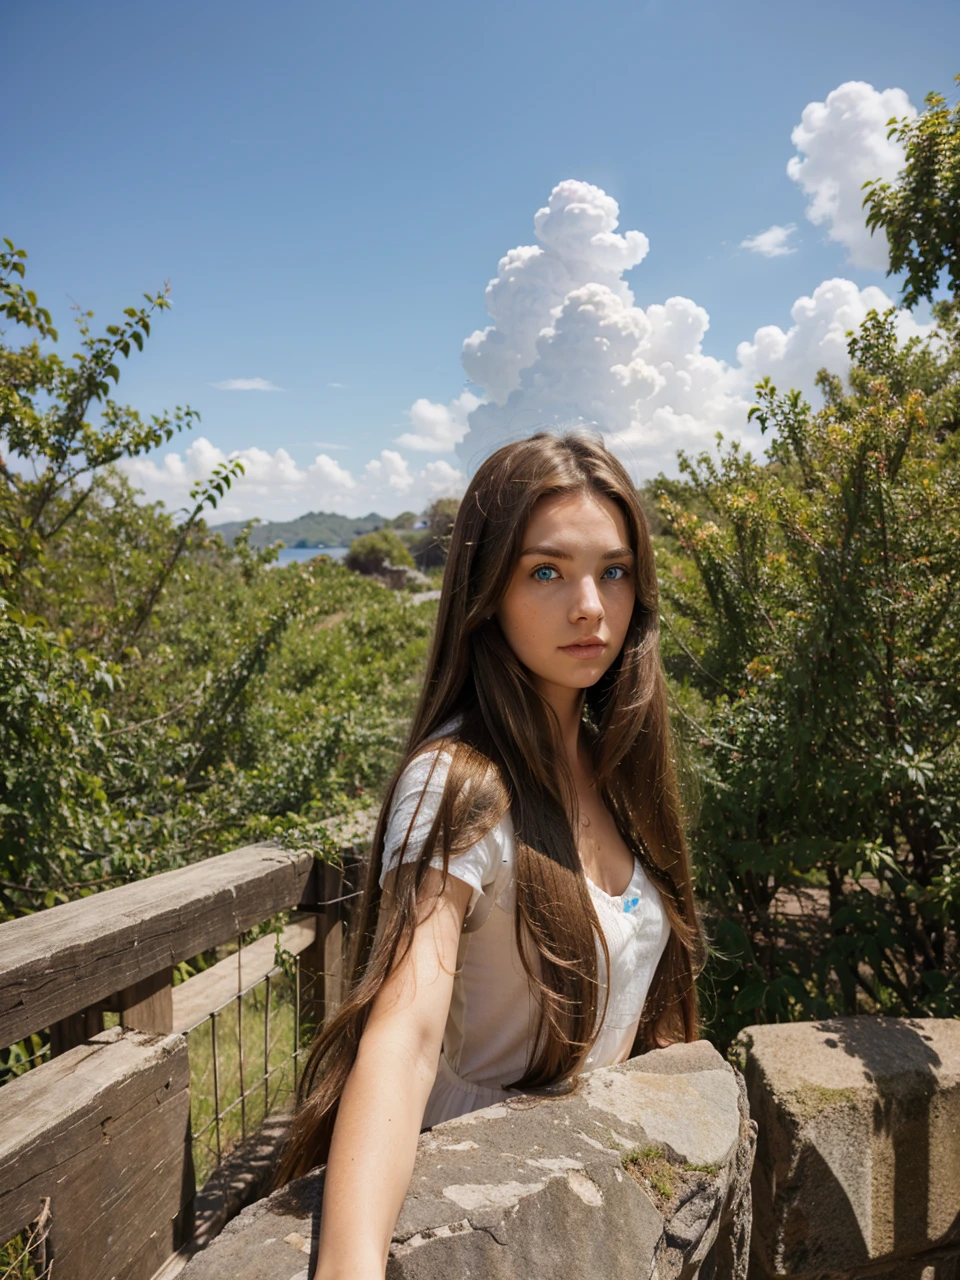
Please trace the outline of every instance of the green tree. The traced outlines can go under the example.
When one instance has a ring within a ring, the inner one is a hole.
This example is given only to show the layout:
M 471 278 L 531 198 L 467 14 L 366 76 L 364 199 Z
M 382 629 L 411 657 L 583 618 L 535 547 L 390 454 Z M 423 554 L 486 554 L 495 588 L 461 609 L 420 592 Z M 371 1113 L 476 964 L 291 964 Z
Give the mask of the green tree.
M 403 601 L 328 559 L 278 569 L 275 551 L 251 548 L 249 526 L 229 545 L 206 527 L 204 516 L 231 484 L 238 467 L 219 468 L 178 514 L 144 502 L 113 464 L 164 441 L 196 417 L 187 409 L 148 422 L 108 398 L 123 361 L 149 332 L 152 312 L 166 307 L 165 293 L 96 339 L 82 314 L 80 355 L 62 360 L 49 315 L 23 286 L 24 254 L 8 245 L 0 263 L 3 314 L 29 339 L 17 348 L 7 332 L 0 334 L 0 919 L 27 912 L 214 853 L 251 839 L 280 836 L 323 850 L 322 819 L 353 804 L 383 780 L 392 765 L 429 631 L 431 607 L 406 608 Z
M 416 562 L 421 569 L 431 569 L 443 566 L 446 562 L 453 528 L 460 500 L 451 496 L 434 500 L 425 513 L 427 528 L 415 549 Z
M 950 108 L 942 95 L 930 92 L 925 99 L 927 109 L 914 118 L 890 119 L 888 137 L 896 137 L 905 147 L 906 165 L 894 184 L 878 180 L 865 184 L 868 227 L 884 229 L 890 245 L 890 274 L 906 273 L 901 295 L 905 305 L 912 308 L 923 298 L 931 300 L 943 273 L 947 275 L 952 294 L 960 294 L 960 101 Z
M 387 522 L 387 527 L 404 532 L 412 530 L 417 520 L 417 514 L 411 511 L 405 511 Z
M 944 334 L 899 348 L 891 313 L 872 316 L 850 343 L 850 385 L 821 374 L 825 406 L 815 413 L 796 391 L 783 397 L 765 382 L 753 415 L 773 438 L 762 463 L 735 444 L 694 461 L 681 454 L 682 480 L 662 483 L 660 508 L 669 530 L 658 549 L 664 604 L 664 650 L 681 728 L 700 793 L 694 839 L 716 949 L 704 986 L 713 1034 L 725 1045 L 743 1024 L 857 1011 L 950 1016 L 960 1012 L 956 924 L 960 911 L 960 564 L 960 436 L 931 427 L 926 393 L 910 383 L 955 359 Z
M 352 542 L 344 562 L 348 568 L 365 575 L 381 574 L 388 566 L 414 568 L 414 561 L 400 537 L 390 529 L 384 529 L 360 536 Z
M 109 326 L 102 337 L 91 332 L 92 312 L 79 312 L 80 353 L 65 361 L 52 346 L 59 338 L 47 311 L 24 285 L 26 254 L 6 239 L 0 254 L 0 314 L 31 336 L 20 348 L 0 339 L 0 624 L 3 658 L 0 668 L 0 891 L 9 912 L 26 879 L 35 898 L 100 881 L 83 869 L 102 854 L 118 831 L 108 800 L 109 753 L 104 746 L 111 719 L 104 705 L 121 687 L 124 666 L 200 523 L 203 510 L 217 501 L 241 468 L 229 463 L 193 491 L 194 506 L 182 522 L 129 521 L 130 529 L 149 527 L 155 536 L 147 556 L 124 555 L 115 538 L 100 539 L 100 556 L 115 577 L 111 604 L 79 591 L 80 543 L 91 553 L 91 532 L 106 518 L 118 532 L 121 512 L 130 515 L 123 482 L 111 474 L 112 463 L 147 452 L 193 422 L 196 416 L 188 407 L 144 421 L 136 411 L 113 400 L 109 391 L 120 379 L 119 361 L 142 349 L 154 314 L 170 306 L 166 290 L 146 299 L 146 307 L 126 309 L 124 323 Z M 117 590 L 116 574 L 127 568 L 124 590 Z

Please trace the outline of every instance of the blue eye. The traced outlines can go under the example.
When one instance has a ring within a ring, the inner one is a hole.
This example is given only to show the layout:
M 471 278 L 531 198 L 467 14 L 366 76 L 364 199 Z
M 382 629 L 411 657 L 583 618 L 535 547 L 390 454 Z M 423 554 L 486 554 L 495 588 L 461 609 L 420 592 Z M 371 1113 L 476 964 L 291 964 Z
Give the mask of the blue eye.
M 611 566 L 604 571 L 603 578 L 607 578 L 607 574 L 615 574 L 617 577 L 607 580 L 618 580 L 621 578 L 626 576 L 628 570 L 623 566 L 616 566 Z
M 535 580 L 544 582 L 553 580 L 552 576 L 558 572 L 550 566 L 540 566 L 532 572 Z

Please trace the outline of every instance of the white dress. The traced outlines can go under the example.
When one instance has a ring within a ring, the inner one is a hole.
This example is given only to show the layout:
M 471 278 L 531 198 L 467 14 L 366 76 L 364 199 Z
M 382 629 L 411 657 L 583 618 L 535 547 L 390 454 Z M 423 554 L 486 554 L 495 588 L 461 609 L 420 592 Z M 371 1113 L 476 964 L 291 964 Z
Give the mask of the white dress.
M 448 872 L 472 887 L 458 958 L 458 965 L 436 1079 L 425 1110 L 423 1128 L 502 1100 L 516 1092 L 503 1086 L 523 1076 L 537 1022 L 537 1006 L 520 959 L 515 939 L 513 870 L 516 847 L 509 812 L 476 846 L 449 859 Z M 610 990 L 606 1016 L 583 1069 L 587 1070 L 620 1062 L 629 1056 L 651 981 L 668 939 L 670 926 L 657 890 L 638 861 L 625 893 L 613 897 L 586 879 L 610 953 Z M 415 860 L 432 823 L 452 756 L 445 750 L 427 783 L 437 750 L 422 752 L 408 765 L 397 785 L 386 828 L 380 887 L 397 865 L 400 850 L 418 802 L 423 797 L 403 859 Z M 604 958 L 597 942 L 601 996 L 606 980 Z M 442 868 L 442 858 L 435 856 L 430 864 Z

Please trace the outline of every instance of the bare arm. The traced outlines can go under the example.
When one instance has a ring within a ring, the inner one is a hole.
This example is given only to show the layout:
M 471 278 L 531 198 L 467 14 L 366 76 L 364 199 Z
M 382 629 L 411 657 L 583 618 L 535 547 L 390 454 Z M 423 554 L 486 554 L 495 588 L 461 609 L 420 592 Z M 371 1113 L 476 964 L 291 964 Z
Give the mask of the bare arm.
M 423 918 L 439 891 L 443 873 L 430 867 L 425 875 L 423 907 L 410 952 L 388 978 L 375 1000 L 361 1038 L 356 1059 L 341 1096 L 327 1164 L 316 1280 L 383 1280 L 391 1238 L 412 1174 L 418 1135 L 435 1074 L 451 999 L 458 946 L 471 886 L 450 875 L 433 913 Z

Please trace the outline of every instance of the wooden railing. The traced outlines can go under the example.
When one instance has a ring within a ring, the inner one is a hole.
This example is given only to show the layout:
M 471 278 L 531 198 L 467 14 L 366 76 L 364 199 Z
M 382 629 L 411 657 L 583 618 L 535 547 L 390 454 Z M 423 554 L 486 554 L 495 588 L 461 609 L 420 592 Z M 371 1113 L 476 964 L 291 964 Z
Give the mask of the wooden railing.
M 294 1077 L 300 1052 L 299 1027 L 321 1024 L 340 1002 L 345 924 L 359 887 L 360 870 L 373 822 L 369 813 L 331 828 L 342 854 L 340 866 L 270 845 L 251 846 L 0 925 L 0 1046 L 11 1046 L 38 1032 L 49 1032 L 49 1058 L 0 1087 L 0 1245 L 42 1221 L 43 1245 L 34 1249 L 35 1272 L 47 1269 L 54 1280 L 148 1280 L 190 1248 L 196 1196 L 191 1123 L 191 1066 L 186 1033 L 212 1016 L 216 1075 L 216 1014 L 259 982 L 277 976 L 277 938 L 268 935 L 174 986 L 173 967 L 234 940 L 285 910 L 295 913 L 278 940 L 283 953 L 295 959 Z M 213 1099 L 219 1151 L 220 1101 Z M 104 1029 L 104 1015 L 111 1013 L 117 1025 Z M 264 1097 L 270 1068 L 264 1058 Z

